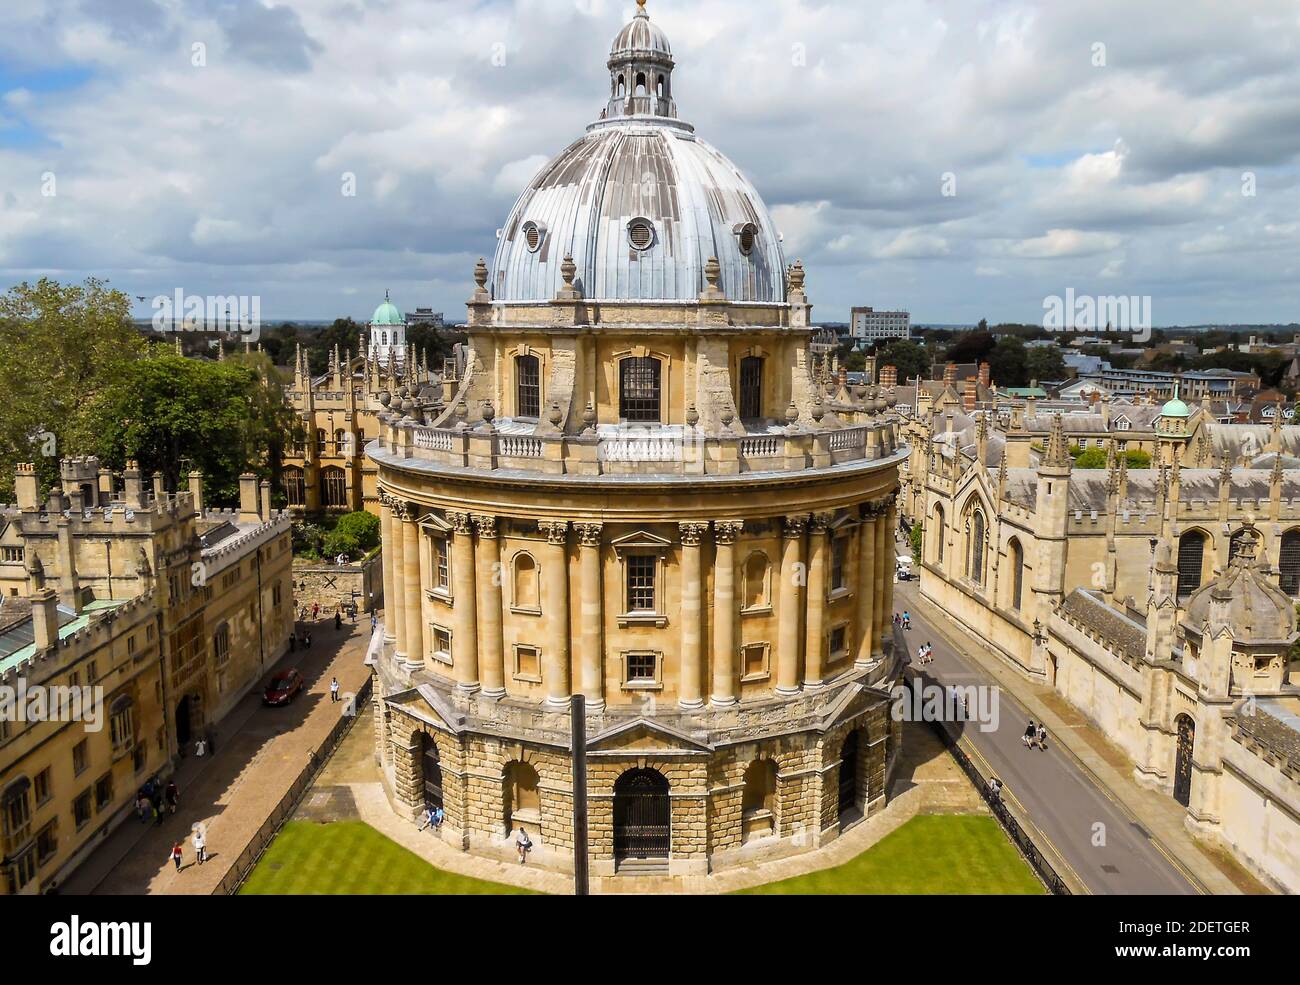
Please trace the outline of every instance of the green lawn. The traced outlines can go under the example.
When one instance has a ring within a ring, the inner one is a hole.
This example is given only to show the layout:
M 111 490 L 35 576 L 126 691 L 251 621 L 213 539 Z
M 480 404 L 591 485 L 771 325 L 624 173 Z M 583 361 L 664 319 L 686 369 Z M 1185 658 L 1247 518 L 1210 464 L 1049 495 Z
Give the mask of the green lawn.
M 290 821 L 285 824 L 240 889 L 241 894 L 280 895 L 450 895 L 528 894 L 529 890 L 468 878 L 439 870 L 361 821 L 343 821 L 324 824 L 307 821 Z
M 789 895 L 908 894 L 913 895 L 960 894 L 1033 895 L 1047 892 L 992 817 L 981 815 L 936 815 L 918 815 L 845 865 L 749 889 L 744 893 Z

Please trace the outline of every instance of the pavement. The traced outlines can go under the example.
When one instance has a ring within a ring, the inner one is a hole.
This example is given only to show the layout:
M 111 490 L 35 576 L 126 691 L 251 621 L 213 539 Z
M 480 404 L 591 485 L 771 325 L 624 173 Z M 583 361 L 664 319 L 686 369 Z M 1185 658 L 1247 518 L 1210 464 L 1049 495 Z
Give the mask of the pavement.
M 174 775 L 180 792 L 180 810 L 157 825 L 142 823 L 132 817 L 119 826 L 61 886 L 62 894 L 167 894 L 206 895 L 212 893 L 277 806 L 336 724 L 345 704 L 330 701 L 329 680 L 337 675 L 343 693 L 356 693 L 369 675 L 363 663 L 370 637 L 368 618 L 334 631 L 332 618 L 298 623 L 313 636 L 313 648 L 285 655 L 277 664 L 268 666 L 258 682 L 217 727 L 216 754 L 182 759 Z M 295 666 L 304 676 L 306 688 L 288 707 L 263 708 L 260 692 L 273 671 Z M 199 866 L 190 835 L 198 824 L 204 825 L 209 859 Z M 178 872 L 168 856 L 175 841 L 183 842 L 183 866 Z M 373 746 L 373 729 L 367 737 Z
M 1224 852 L 1199 841 L 1185 828 L 1185 812 L 1171 797 L 1139 786 L 1132 778 L 1133 763 L 1099 730 L 1050 687 L 1029 680 L 934 605 L 921 597 L 916 581 L 896 585 L 895 608 L 911 612 L 911 630 L 899 635 L 923 684 L 998 686 L 998 727 L 984 732 L 973 720 L 960 724 L 960 744 L 985 776 L 997 776 L 1004 784 L 1003 798 L 1075 893 L 1170 895 L 1268 893 L 1267 889 Z M 1030 718 L 1048 729 L 1047 750 L 1026 748 L 1021 737 Z M 915 652 L 926 641 L 934 645 L 935 660 L 921 668 L 915 664 Z

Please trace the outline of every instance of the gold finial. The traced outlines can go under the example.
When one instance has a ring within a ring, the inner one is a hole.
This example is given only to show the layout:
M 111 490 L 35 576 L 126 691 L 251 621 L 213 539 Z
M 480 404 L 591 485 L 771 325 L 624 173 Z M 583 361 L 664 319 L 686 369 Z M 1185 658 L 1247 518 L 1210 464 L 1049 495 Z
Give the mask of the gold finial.
M 645 13 L 646 0 L 637 0 L 638 7 L 639 9 L 639 13 Z

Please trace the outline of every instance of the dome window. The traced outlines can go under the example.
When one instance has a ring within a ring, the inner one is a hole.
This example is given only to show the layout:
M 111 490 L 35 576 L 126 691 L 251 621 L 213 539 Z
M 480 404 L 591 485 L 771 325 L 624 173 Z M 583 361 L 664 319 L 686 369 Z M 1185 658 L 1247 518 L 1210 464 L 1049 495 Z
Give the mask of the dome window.
M 752 223 L 746 223 L 736 228 L 736 232 L 738 240 L 739 249 L 743 255 L 748 256 L 752 254 L 754 248 L 758 230 L 756 226 Z
M 537 253 L 545 239 L 546 233 L 546 227 L 530 221 L 525 224 L 523 228 L 524 237 L 528 250 L 533 253 Z
M 628 226 L 628 235 L 630 243 L 636 250 L 645 251 L 653 245 L 655 238 L 655 233 L 653 225 L 648 219 L 639 218 L 631 221 Z

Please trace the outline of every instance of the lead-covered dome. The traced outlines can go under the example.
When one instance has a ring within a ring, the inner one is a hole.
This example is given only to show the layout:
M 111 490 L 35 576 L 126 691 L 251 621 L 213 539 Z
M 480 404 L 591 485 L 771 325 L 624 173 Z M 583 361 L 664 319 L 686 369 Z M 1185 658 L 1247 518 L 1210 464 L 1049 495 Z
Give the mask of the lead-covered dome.
M 778 232 L 758 192 L 734 164 L 678 119 L 671 88 L 673 64 L 669 43 L 642 7 L 615 40 L 609 62 L 611 85 L 609 103 L 584 136 L 545 166 L 520 196 L 500 234 L 491 277 L 492 299 L 502 302 L 536 302 L 554 299 L 565 284 L 560 266 L 569 254 L 577 267 L 574 284 L 585 298 L 596 300 L 695 301 L 706 287 L 704 268 L 712 257 L 720 262 L 719 286 L 731 301 L 774 303 L 785 302 L 785 263 Z

